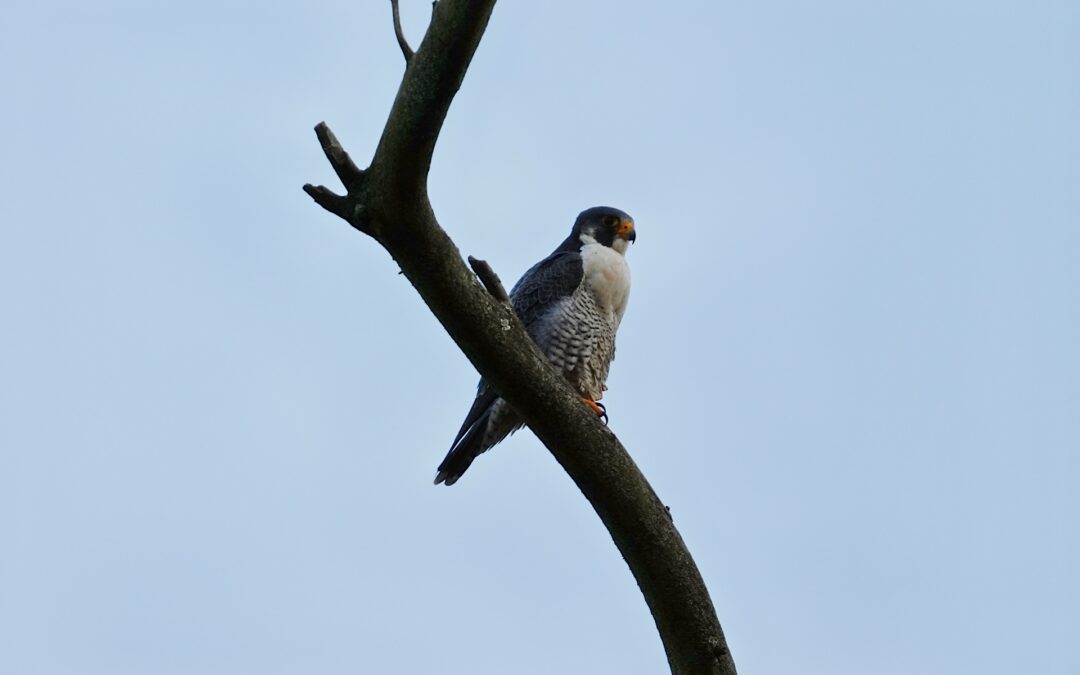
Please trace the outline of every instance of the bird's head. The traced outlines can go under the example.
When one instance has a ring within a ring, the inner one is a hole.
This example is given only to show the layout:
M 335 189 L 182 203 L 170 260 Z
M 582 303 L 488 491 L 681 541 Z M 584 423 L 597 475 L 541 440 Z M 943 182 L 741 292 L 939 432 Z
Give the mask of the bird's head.
M 621 253 L 625 253 L 629 244 L 636 240 L 636 232 L 633 219 L 627 213 L 615 208 L 602 206 L 587 209 L 580 213 L 575 222 L 570 239 L 578 241 L 581 245 L 593 243 L 598 243 L 612 248 Z

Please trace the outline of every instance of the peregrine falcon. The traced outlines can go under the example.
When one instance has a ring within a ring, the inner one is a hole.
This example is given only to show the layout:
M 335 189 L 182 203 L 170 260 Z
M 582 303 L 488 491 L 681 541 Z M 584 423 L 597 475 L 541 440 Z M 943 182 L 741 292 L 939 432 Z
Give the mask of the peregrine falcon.
M 577 218 L 567 239 L 550 255 L 529 269 L 511 290 L 510 297 L 513 309 L 538 347 L 577 390 L 585 403 L 601 416 L 604 408 L 596 402 L 602 397 L 609 368 L 615 352 L 615 335 L 626 307 L 630 285 L 630 275 L 625 256 L 628 245 L 637 239 L 633 219 L 623 211 L 609 207 L 595 207 L 583 211 Z M 453 485 L 477 457 L 523 426 L 522 418 L 481 379 L 476 397 L 446 457 L 438 467 L 435 484 Z

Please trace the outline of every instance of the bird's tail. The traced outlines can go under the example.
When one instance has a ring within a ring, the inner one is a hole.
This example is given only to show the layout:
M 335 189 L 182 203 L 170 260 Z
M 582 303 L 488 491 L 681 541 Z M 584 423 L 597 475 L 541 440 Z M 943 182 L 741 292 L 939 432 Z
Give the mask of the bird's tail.
M 447 455 L 437 469 L 437 475 L 434 481 L 436 485 L 443 483 L 448 486 L 453 485 L 464 473 L 478 455 L 488 449 L 484 442 L 491 415 L 490 407 L 467 428 L 462 429 Z

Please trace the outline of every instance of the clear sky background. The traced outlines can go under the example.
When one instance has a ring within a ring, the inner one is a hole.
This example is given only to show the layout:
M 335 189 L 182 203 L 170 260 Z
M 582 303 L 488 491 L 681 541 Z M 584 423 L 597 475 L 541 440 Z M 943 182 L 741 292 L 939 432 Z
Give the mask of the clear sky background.
M 635 282 L 606 399 L 612 425 L 667 504 L 704 574 L 742 673 L 1080 674 L 1080 122 L 1080 5 L 1070 1 L 850 2 L 500 2 L 441 136 L 429 184 L 438 217 L 464 252 L 489 259 L 508 284 L 561 241 L 580 209 L 606 203 L 635 216 L 640 238 L 629 254 Z M 103 2 L 13 2 L 0 25 L 0 384 L 0 675 L 661 673 L 667 664 L 650 616 L 626 567 L 588 504 L 530 432 L 523 431 L 483 458 L 450 490 L 430 484 L 472 397 L 477 376 L 382 249 L 314 205 L 300 189 L 304 182 L 335 184 L 311 128 L 325 118 L 360 163 L 371 157 L 403 69 L 386 2 Z M 418 44 L 431 4 L 402 0 L 407 33 Z

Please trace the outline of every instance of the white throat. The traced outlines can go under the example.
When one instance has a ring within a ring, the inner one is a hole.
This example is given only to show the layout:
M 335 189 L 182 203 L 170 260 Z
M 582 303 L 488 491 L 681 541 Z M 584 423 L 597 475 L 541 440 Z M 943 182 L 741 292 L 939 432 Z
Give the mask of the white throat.
M 583 244 L 581 251 L 584 281 L 598 308 L 610 316 L 614 326 L 618 327 L 626 307 L 630 288 L 630 271 L 624 255 L 628 242 L 618 238 L 615 243 L 617 247 L 610 247 L 597 243 L 593 237 L 583 234 L 580 238 Z

